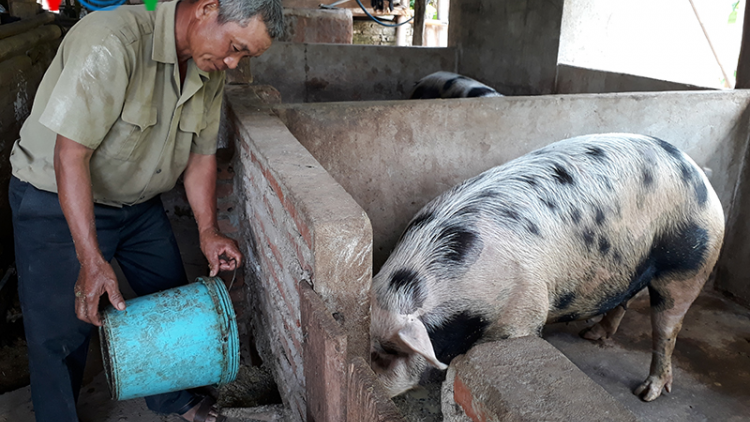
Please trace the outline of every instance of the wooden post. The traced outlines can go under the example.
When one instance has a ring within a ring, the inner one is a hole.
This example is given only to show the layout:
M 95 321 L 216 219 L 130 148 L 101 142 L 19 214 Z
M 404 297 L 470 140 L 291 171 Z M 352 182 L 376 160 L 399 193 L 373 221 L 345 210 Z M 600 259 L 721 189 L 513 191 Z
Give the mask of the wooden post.
M 746 4 L 745 7 L 743 29 L 740 52 L 736 74 L 736 89 L 745 89 L 750 88 L 750 4 Z
M 411 44 L 408 40 L 407 32 L 410 27 L 410 24 L 399 25 L 396 29 L 397 46 L 407 46 Z M 401 24 L 406 21 L 409 17 L 402 15 L 396 15 L 396 23 Z
M 413 35 L 412 46 L 424 46 L 425 19 L 427 0 L 415 0 L 415 8 L 413 24 Z

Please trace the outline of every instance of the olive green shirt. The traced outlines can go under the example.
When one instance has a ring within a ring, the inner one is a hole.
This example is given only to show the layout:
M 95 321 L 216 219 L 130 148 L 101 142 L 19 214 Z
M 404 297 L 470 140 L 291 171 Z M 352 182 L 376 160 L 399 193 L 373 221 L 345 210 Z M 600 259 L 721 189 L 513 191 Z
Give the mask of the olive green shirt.
M 36 94 L 31 114 L 22 127 L 20 140 L 14 145 L 10 160 L 16 177 L 42 190 L 57 192 L 53 161 L 56 138 L 59 134 L 94 150 L 90 163 L 93 197 L 96 203 L 118 206 L 140 203 L 172 188 L 186 167 L 190 153 L 215 154 L 225 72 L 203 72 L 189 59 L 185 80 L 181 87 L 174 33 L 176 1 L 158 4 L 156 11 L 147 11 L 142 5 L 122 6 L 114 10 L 91 13 L 75 25 L 65 37 Z

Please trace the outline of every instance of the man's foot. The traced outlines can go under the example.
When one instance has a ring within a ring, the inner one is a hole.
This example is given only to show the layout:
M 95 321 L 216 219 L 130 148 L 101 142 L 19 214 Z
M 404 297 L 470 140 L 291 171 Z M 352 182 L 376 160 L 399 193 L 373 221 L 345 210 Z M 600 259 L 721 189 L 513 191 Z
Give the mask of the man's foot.
M 184 419 L 191 422 L 222 422 L 226 421 L 226 417 L 221 415 L 214 399 L 210 396 L 206 396 L 196 405 L 181 416 Z

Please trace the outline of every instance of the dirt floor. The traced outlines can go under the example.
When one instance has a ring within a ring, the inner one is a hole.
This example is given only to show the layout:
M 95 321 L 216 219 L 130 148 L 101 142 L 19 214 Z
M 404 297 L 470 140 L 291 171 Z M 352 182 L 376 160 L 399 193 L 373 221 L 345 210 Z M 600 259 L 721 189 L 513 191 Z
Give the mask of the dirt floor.
M 4 313 L 0 315 L 4 320 L 0 327 L 0 394 L 15 390 L 29 384 L 28 362 L 25 338 L 23 331 L 23 322 L 15 286 L 17 279 L 13 276 L 4 286 L 10 290 L 4 293 L 9 296 L 5 298 L 8 302 Z
M 227 406 L 222 414 L 234 417 L 233 422 L 248 421 L 283 421 L 284 410 L 279 401 L 277 389 L 268 371 L 263 367 L 253 368 L 242 366 L 237 381 L 210 391 L 218 396 L 220 404 Z M 143 399 L 134 399 L 123 401 L 111 400 L 104 372 L 99 372 L 82 390 L 78 405 L 80 422 L 179 422 L 184 420 L 176 415 L 159 415 L 148 410 Z M 0 422 L 34 422 L 34 415 L 31 402 L 30 389 L 28 386 L 0 396 Z

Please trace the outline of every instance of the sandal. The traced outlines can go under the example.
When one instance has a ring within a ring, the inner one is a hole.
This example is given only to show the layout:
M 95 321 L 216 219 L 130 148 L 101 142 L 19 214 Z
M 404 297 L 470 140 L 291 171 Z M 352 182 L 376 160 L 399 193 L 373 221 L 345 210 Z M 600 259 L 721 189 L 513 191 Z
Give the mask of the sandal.
M 207 418 L 212 417 L 211 412 L 216 413 L 215 422 L 227 422 L 226 416 L 221 415 L 219 409 L 216 405 L 216 401 L 213 397 L 209 396 L 204 396 L 201 400 L 198 405 L 198 409 L 197 409 L 192 422 L 206 422 Z

